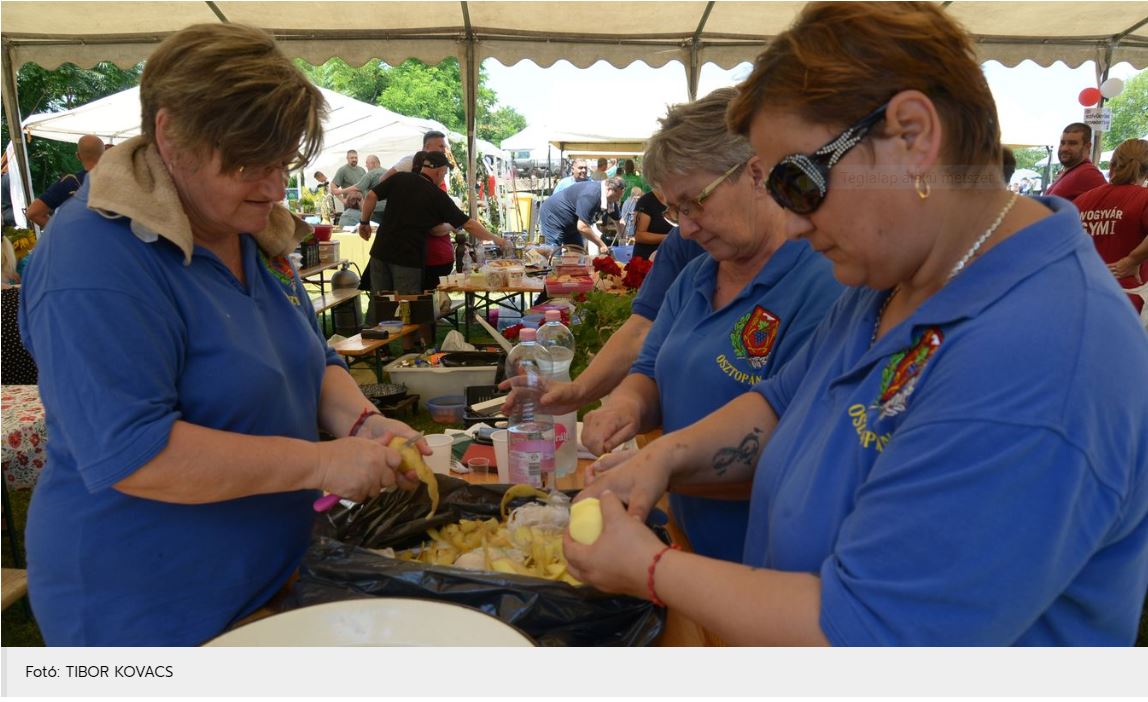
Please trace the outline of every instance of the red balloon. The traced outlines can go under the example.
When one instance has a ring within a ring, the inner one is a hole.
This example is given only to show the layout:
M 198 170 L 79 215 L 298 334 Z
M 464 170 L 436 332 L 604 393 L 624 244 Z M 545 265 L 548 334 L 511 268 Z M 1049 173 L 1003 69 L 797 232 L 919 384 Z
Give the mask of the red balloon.
M 1082 90 L 1079 95 L 1078 99 L 1081 105 L 1088 107 L 1096 105 L 1100 100 L 1102 96 L 1100 90 L 1094 87 L 1089 87 Z

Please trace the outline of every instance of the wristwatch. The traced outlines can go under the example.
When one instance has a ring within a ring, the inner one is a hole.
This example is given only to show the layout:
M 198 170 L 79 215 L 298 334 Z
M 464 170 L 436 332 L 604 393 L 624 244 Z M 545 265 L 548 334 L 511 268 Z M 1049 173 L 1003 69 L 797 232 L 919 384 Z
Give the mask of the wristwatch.
M 369 226 L 370 222 L 370 220 L 366 221 L 361 221 L 359 222 L 359 226 L 363 226 L 365 225 Z

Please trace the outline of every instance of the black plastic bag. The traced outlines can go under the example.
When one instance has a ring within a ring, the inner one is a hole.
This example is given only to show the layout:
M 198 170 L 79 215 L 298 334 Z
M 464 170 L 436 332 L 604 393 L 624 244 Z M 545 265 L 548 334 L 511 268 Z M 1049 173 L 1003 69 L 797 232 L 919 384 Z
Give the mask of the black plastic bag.
M 664 611 L 641 599 L 603 593 L 592 588 L 529 577 L 422 564 L 388 558 L 367 548 L 407 548 L 426 541 L 426 529 L 468 519 L 498 518 L 500 501 L 508 485 L 471 485 L 461 480 L 439 475 L 440 501 L 438 513 L 428 521 L 429 502 L 424 485 L 412 493 L 391 493 L 361 505 L 332 514 L 326 524 L 321 526 L 301 566 L 299 578 L 284 606 L 294 608 L 341 600 L 371 597 L 413 597 L 449 602 L 476 608 L 514 626 L 544 646 L 643 646 L 655 643 L 664 625 Z M 655 526 L 661 538 L 669 540 L 663 528 Z M 514 500 L 512 507 L 530 500 Z

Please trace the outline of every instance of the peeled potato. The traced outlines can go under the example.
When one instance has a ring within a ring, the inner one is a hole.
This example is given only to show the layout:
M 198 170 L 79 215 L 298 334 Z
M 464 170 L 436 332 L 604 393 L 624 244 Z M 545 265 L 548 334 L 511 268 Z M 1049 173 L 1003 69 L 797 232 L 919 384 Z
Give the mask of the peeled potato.
M 439 500 L 437 481 L 434 473 L 426 464 L 417 446 L 407 443 L 407 439 L 395 436 L 389 443 L 388 447 L 399 451 L 402 458 L 402 470 L 407 471 L 415 471 L 420 480 L 427 485 L 428 494 L 431 500 L 431 509 L 427 516 L 428 519 L 435 514 Z
M 572 505 L 571 510 L 569 528 L 571 538 L 580 543 L 586 545 L 593 544 L 601 534 L 603 526 L 602 514 L 598 498 L 587 498 Z

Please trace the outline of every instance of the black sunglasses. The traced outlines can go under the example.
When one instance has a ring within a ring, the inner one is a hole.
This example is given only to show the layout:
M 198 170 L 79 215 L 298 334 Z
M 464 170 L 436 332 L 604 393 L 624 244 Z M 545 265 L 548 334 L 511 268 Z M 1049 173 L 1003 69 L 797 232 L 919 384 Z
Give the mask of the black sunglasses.
M 767 187 L 775 201 L 782 207 L 798 214 L 810 214 L 818 208 L 827 195 L 830 171 L 842 157 L 864 138 L 870 129 L 885 116 L 886 102 L 810 155 L 792 154 L 783 158 L 771 171 L 767 180 Z

